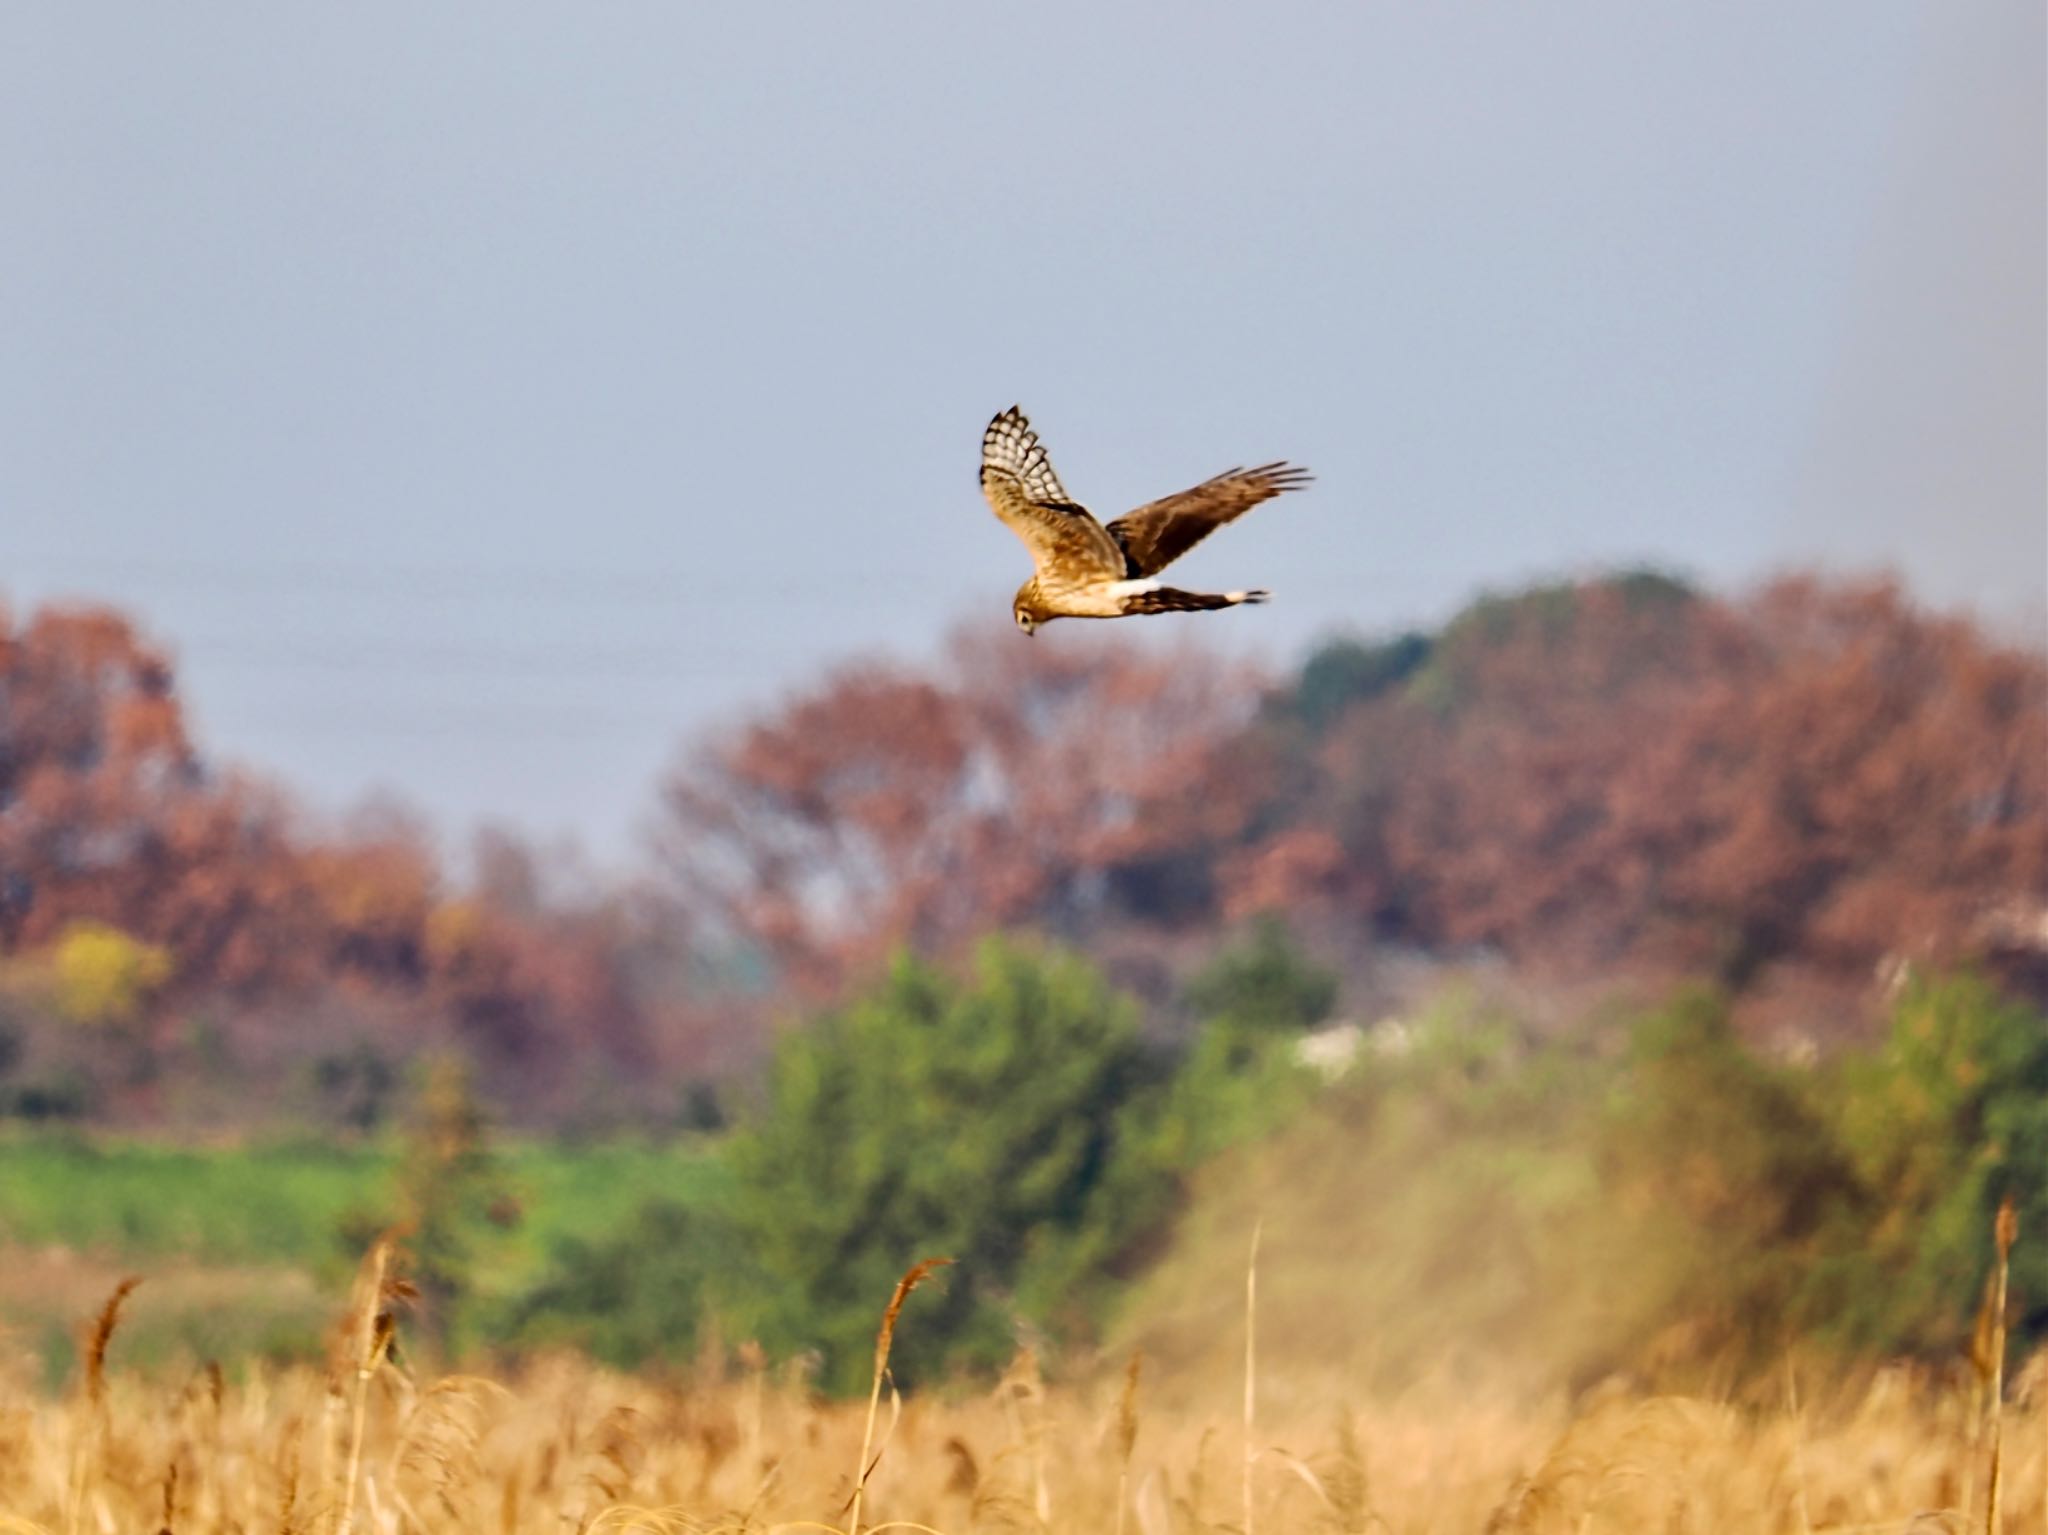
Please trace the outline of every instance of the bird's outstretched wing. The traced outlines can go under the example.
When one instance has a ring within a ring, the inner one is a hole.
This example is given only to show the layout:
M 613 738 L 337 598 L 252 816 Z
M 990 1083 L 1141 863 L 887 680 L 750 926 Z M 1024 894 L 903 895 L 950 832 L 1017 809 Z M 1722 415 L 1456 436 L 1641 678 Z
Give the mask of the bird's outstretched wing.
M 1126 567 L 1122 550 L 1092 514 L 1069 499 L 1051 465 L 1048 454 L 1020 409 L 1014 406 L 994 418 L 984 433 L 980 483 L 993 512 L 1025 542 L 1040 576 L 1064 583 L 1122 578 Z
M 1234 468 L 1196 486 L 1138 508 L 1108 524 L 1107 531 L 1123 551 L 1132 577 L 1154 576 L 1213 531 L 1258 504 L 1284 492 L 1302 488 L 1312 480 L 1307 470 L 1280 461 L 1251 468 Z

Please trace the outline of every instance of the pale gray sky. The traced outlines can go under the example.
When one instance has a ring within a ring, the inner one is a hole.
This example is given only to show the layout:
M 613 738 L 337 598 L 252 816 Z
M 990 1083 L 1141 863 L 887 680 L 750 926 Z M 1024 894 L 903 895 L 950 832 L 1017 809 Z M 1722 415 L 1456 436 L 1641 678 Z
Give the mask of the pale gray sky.
M 963 614 L 1003 619 L 1025 559 L 973 489 L 980 427 L 1013 399 L 1033 413 L 1072 492 L 1111 512 L 1238 462 L 1288 456 L 1318 472 L 1314 492 L 1264 508 L 1189 559 L 1188 583 L 1271 585 L 1271 607 L 1148 623 L 1281 660 L 1331 629 L 1437 620 L 1475 589 L 1616 560 L 1657 560 L 1729 584 L 1797 559 L 1900 570 L 1928 599 L 2038 626 L 2044 610 L 2044 35 L 2040 2 L 1468 6 L 507 5 L 15 5 L 0 20 L 0 592 L 17 605 L 78 593 L 129 606 L 176 649 L 205 739 L 335 807 L 383 785 L 455 827 L 492 815 L 622 854 L 677 741 L 858 651 L 927 655 Z

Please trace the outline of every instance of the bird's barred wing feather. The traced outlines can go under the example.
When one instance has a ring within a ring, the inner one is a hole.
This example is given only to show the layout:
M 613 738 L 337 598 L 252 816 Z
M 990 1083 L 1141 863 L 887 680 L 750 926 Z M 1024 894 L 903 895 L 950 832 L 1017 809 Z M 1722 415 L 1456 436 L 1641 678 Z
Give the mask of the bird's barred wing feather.
M 1039 503 L 1072 504 L 1051 463 L 1049 454 L 1020 408 L 1014 405 L 993 418 L 983 436 L 983 474 L 985 479 L 992 473 L 1007 474 L 1015 480 L 1026 498 Z
M 1202 593 L 1167 587 L 1159 587 L 1146 581 L 1143 585 L 1154 586 L 1154 590 L 1129 594 L 1121 599 L 1119 606 L 1123 616 L 1214 610 L 1244 604 L 1258 604 L 1269 600 L 1270 593 L 1259 589 L 1221 593 Z
M 1131 576 L 1146 577 L 1156 574 L 1216 529 L 1261 502 L 1310 483 L 1308 471 L 1280 461 L 1251 468 L 1235 468 L 1191 488 L 1140 507 L 1108 524 L 1107 531 L 1124 552 Z
M 1041 578 L 1064 585 L 1123 576 L 1124 555 L 1106 529 L 1084 508 L 1070 500 L 1051 465 L 1048 454 L 1020 409 L 1014 406 L 995 417 L 984 433 L 980 479 L 983 492 L 996 516 L 1024 540 Z

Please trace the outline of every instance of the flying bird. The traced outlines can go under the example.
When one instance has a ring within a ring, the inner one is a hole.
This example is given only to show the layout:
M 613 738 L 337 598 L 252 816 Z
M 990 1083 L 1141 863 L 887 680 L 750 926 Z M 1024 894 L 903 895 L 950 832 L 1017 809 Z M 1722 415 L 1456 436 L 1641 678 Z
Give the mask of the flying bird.
M 1264 590 L 1199 593 L 1162 585 L 1157 574 L 1213 531 L 1259 503 L 1310 483 L 1308 471 L 1282 462 L 1229 470 L 1203 483 L 1140 507 L 1104 525 L 1065 492 L 1039 439 L 1021 410 L 1014 406 L 995 417 L 984 433 L 980 474 L 981 489 L 997 517 L 1025 542 L 1036 570 L 1013 597 L 1013 621 L 1028 635 L 1041 625 L 1061 617 L 1109 618 L 1219 608 L 1268 600 Z

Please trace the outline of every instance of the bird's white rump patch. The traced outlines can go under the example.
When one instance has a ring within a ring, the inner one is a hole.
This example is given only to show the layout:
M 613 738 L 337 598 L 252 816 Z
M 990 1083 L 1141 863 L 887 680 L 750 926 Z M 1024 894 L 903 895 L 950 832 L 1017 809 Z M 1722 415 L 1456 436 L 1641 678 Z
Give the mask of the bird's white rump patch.
M 1158 591 L 1162 588 L 1162 583 L 1156 579 L 1141 579 L 1105 583 L 1100 589 L 1104 595 L 1114 600 L 1120 600 L 1126 597 L 1148 594 Z

